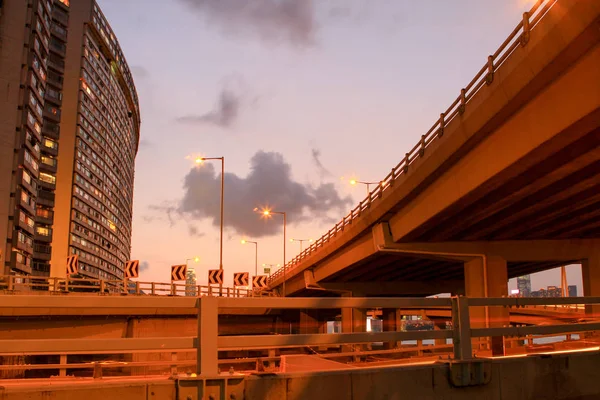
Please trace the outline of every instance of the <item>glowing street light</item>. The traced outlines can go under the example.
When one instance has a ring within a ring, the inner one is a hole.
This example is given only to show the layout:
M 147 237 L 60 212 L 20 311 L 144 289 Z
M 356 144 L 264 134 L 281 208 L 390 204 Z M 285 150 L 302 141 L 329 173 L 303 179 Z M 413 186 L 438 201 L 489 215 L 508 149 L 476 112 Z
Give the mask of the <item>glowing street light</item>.
M 224 216 L 224 157 L 196 157 L 194 161 L 197 165 L 201 165 L 204 161 L 213 160 L 221 160 L 221 185 L 220 208 L 220 245 L 219 268 L 221 270 L 223 270 L 223 238 Z M 222 295 L 222 284 L 219 284 L 219 295 Z
M 313 241 L 313 239 L 296 239 L 292 238 L 291 240 L 290 238 L 290 242 L 299 242 L 300 244 L 300 252 L 302 252 L 303 248 L 303 242 L 309 242 L 309 243 Z
M 378 185 L 382 185 L 383 183 L 382 181 L 376 182 L 370 182 L 360 181 L 355 179 L 351 179 L 349 182 L 350 184 L 354 186 L 358 184 L 362 184 L 366 185 L 367 193 L 368 196 L 370 192 L 370 185 L 376 184 Z
M 265 217 L 270 217 L 274 214 L 278 214 L 283 216 L 283 280 L 283 298 L 286 294 L 285 290 L 286 272 L 285 266 L 286 260 L 286 229 L 287 219 L 286 212 L 276 211 L 271 210 L 267 208 L 260 210 L 257 208 L 255 208 L 254 211 L 259 212 Z
M 244 244 L 251 243 L 255 245 L 255 276 L 258 275 L 257 270 L 257 262 L 258 256 L 257 258 L 258 250 L 258 243 L 255 241 L 250 241 L 243 239 L 241 240 L 241 244 Z

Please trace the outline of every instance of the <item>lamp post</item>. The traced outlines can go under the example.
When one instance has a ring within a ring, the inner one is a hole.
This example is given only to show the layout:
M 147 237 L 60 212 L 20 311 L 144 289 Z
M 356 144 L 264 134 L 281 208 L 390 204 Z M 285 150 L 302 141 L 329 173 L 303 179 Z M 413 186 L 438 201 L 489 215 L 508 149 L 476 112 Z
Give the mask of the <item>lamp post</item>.
M 369 195 L 370 191 L 370 185 L 374 184 L 378 184 L 379 185 L 383 183 L 381 181 L 377 182 L 370 182 L 360 181 L 353 179 L 349 181 L 351 185 L 362 184 L 366 185 L 367 192 L 367 196 Z
M 300 244 L 300 252 L 302 252 L 303 248 L 302 242 L 311 242 L 314 240 L 312 239 L 296 239 L 292 238 L 291 240 L 290 238 L 290 242 L 299 242 Z
M 263 263 L 262 265 L 264 269 L 265 268 L 268 267 L 269 269 L 269 277 L 271 273 L 271 268 L 274 267 L 280 267 L 280 264 L 267 264 Z M 264 271 L 263 272 L 264 274 Z
M 263 216 L 268 217 L 272 216 L 274 214 L 279 214 L 283 216 L 283 268 L 283 298 L 286 294 L 285 290 L 286 272 L 286 227 L 287 219 L 286 212 L 277 211 L 273 211 L 265 208 L 262 212 Z M 259 210 L 255 208 L 255 211 Z
M 243 239 L 241 241 L 242 244 L 251 243 L 255 245 L 255 276 L 259 275 L 258 274 L 257 271 L 257 267 L 258 263 L 257 262 L 258 258 L 257 255 L 258 243 L 255 241 L 250 241 Z
M 194 162 L 199 165 L 208 160 L 221 160 L 221 185 L 220 208 L 220 246 L 219 265 L 219 269 L 223 271 L 223 238 L 224 216 L 224 157 L 197 157 Z M 222 290 L 223 286 L 221 283 L 219 286 L 219 295 L 222 296 Z

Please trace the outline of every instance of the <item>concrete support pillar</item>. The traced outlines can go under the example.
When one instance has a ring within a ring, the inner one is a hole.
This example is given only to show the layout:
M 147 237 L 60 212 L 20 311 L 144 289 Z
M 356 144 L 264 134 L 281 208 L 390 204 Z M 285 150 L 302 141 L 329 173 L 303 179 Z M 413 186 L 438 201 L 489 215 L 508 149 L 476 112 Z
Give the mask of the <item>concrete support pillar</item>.
M 385 332 L 396 331 L 400 331 L 401 327 L 401 323 L 402 311 L 399 309 L 382 309 L 382 313 L 383 331 Z M 401 342 L 392 341 L 394 342 L 386 342 L 383 344 L 385 350 L 393 349 L 401 345 Z
M 306 309 L 308 310 L 300 310 L 299 333 L 304 334 L 319 333 L 321 326 L 319 322 L 318 314 L 318 310 Z
M 506 260 L 497 256 L 489 255 L 484 258 L 475 258 L 465 263 L 464 267 L 465 281 L 465 292 L 467 297 L 499 297 L 508 296 L 508 282 L 507 265 Z M 503 307 L 470 307 L 470 320 L 472 328 L 497 327 L 508 326 L 510 322 L 508 309 Z M 503 337 L 493 337 L 491 345 L 493 355 L 504 355 Z
M 587 259 L 582 260 L 581 268 L 582 272 L 583 296 L 588 297 L 600 297 L 600 251 L 592 253 Z M 593 317 L 597 318 L 600 317 L 600 305 L 589 305 L 585 307 L 586 317 Z
M 365 309 L 342 308 L 341 311 L 342 322 L 341 320 L 342 333 L 366 332 L 366 326 L 367 310 Z M 342 346 L 342 352 L 350 351 L 353 349 L 349 346 Z M 358 349 L 362 349 L 363 346 L 355 346 L 354 348 Z M 350 296 L 352 295 L 344 295 L 344 297 Z

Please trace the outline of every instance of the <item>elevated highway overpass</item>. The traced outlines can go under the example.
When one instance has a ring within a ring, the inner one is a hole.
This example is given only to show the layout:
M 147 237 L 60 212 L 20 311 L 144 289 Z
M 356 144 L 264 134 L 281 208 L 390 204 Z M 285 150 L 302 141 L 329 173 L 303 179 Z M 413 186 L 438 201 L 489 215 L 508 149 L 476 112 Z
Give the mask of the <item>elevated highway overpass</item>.
M 600 295 L 600 83 L 600 2 L 587 0 L 555 1 L 541 1 L 515 30 L 439 120 L 369 196 L 324 236 L 270 278 L 270 287 L 287 296 L 335 295 L 388 296 L 429 295 L 444 292 L 481 296 L 507 296 L 507 279 L 571 263 L 582 263 L 585 295 Z

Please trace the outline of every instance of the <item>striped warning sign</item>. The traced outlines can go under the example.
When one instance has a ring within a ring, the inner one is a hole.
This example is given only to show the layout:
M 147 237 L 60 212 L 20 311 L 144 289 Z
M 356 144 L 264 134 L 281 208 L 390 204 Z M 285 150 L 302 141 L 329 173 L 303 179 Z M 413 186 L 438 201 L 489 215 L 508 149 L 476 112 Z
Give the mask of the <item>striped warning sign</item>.
M 171 280 L 173 281 L 177 281 L 186 280 L 187 267 L 188 266 L 184 264 L 182 265 L 173 265 L 171 268 Z
M 210 270 L 208 271 L 209 275 L 209 284 L 212 285 L 222 285 L 223 283 L 223 270 L 219 269 L 215 270 Z
M 67 257 L 67 261 L 66 270 L 67 275 L 77 274 L 78 272 L 78 255 L 72 255 Z
M 139 276 L 139 260 L 131 260 L 126 262 L 125 269 L 125 277 L 128 278 L 138 278 Z
M 256 275 L 258 276 L 253 276 L 252 281 L 252 287 L 255 288 L 266 288 L 267 286 L 268 277 L 265 275 Z

